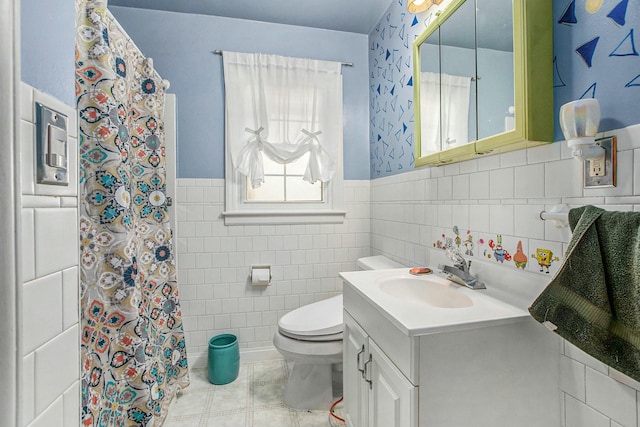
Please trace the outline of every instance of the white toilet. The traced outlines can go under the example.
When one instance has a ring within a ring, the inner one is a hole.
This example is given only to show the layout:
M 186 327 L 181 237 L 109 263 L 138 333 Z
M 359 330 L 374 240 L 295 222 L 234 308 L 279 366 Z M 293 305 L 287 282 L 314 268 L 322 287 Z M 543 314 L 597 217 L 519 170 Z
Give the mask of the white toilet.
M 343 305 L 342 294 L 327 299 L 303 306 L 288 313 L 279 320 L 278 329 L 273 340 L 275 346 L 285 358 L 294 362 L 292 370 L 285 386 L 284 403 L 290 407 L 298 409 L 328 409 L 334 397 L 333 380 L 333 371 L 341 375 L 343 326 Z M 357 270 L 391 269 L 404 266 L 383 256 L 373 256 L 357 259 Z M 341 390 L 336 390 L 335 395 L 341 395 Z

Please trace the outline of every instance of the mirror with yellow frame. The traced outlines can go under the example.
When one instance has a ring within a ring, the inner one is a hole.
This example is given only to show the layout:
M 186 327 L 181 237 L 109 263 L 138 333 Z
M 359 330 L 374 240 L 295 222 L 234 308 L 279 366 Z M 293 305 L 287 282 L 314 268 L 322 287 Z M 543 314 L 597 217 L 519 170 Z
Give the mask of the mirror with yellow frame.
M 416 166 L 444 164 L 468 159 L 483 154 L 514 150 L 553 141 L 553 109 L 552 86 L 553 72 L 551 4 L 537 0 L 453 0 L 414 42 L 414 67 Z

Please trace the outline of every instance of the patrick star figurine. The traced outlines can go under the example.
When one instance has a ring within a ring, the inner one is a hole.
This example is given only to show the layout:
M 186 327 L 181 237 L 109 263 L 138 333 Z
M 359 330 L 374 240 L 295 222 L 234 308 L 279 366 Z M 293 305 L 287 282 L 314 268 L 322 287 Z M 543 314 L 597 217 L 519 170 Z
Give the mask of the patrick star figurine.
M 516 268 L 519 268 L 524 270 L 526 266 L 528 261 L 528 257 L 526 255 L 523 251 L 522 246 L 522 242 L 518 241 L 516 252 L 513 257 L 513 260 L 516 266 Z

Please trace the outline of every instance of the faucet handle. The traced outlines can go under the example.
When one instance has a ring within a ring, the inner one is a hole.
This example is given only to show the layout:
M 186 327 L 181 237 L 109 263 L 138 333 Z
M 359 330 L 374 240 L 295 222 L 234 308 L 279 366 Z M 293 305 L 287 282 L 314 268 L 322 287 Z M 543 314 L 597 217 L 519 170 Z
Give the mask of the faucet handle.
M 461 252 L 458 247 L 453 244 L 453 240 L 450 238 L 446 239 L 445 247 L 446 253 L 449 259 L 453 262 L 456 267 L 461 269 L 465 271 L 467 270 L 467 263 Z

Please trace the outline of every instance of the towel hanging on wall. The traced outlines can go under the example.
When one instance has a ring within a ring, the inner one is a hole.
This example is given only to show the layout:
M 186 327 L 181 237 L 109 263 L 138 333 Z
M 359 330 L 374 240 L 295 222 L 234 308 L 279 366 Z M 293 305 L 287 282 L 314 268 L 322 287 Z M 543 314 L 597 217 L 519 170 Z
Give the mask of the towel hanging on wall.
M 573 233 L 564 261 L 550 283 L 529 308 L 531 315 L 539 322 L 556 326 L 555 332 L 590 355 L 640 382 L 640 212 L 608 212 L 592 206 L 587 206 L 569 211 L 569 223 Z

